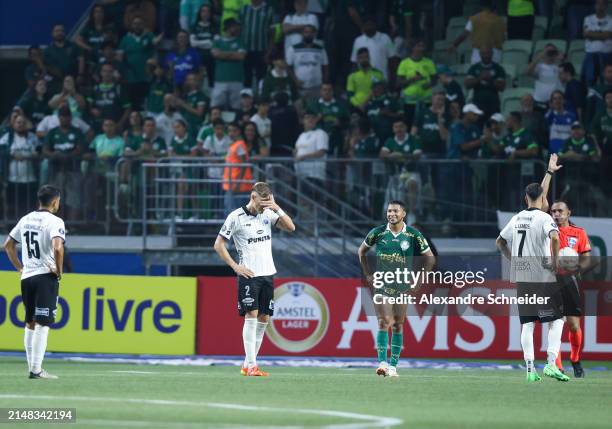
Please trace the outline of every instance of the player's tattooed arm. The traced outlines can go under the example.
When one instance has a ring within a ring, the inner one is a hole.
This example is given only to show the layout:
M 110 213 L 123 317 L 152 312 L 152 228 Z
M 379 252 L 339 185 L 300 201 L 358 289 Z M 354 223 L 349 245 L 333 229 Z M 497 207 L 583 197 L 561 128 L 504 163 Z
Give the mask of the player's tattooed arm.
M 496 239 L 496 245 L 504 257 L 506 257 L 509 261 L 511 258 L 511 252 L 509 248 L 506 240 L 500 236 Z
M 238 275 L 246 278 L 250 278 L 254 277 L 254 273 L 248 268 L 235 262 L 229 253 L 226 246 L 226 239 L 220 235 L 218 235 L 214 244 L 214 249 L 223 261 Z
M 4 243 L 4 248 L 7 255 L 9 259 L 18 272 L 22 272 L 23 267 L 18 257 L 17 252 L 17 242 L 9 235 L 6 239 Z

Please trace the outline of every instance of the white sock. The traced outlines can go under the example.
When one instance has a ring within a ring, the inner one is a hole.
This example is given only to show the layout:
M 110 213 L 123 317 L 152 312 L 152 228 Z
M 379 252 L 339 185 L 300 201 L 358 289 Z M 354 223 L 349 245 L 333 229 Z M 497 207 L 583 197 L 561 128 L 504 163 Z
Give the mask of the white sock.
M 38 374 L 42 369 L 42 364 L 44 357 L 47 345 L 48 334 L 49 332 L 49 327 L 36 324 L 33 336 L 32 348 L 31 367 L 31 372 Z
M 256 342 L 257 318 L 244 318 L 243 335 L 243 340 L 246 359 L 246 367 L 250 368 L 256 365 Z
M 530 322 L 522 325 L 521 338 L 521 343 L 524 355 L 524 359 L 527 367 L 527 372 L 532 372 L 534 368 L 534 348 L 533 335 L 535 327 L 535 322 Z
M 24 335 L 24 347 L 26 352 L 26 356 L 28 365 L 28 370 L 31 371 L 32 367 L 32 356 L 33 342 L 34 330 L 29 329 L 26 324 Z
M 268 324 L 268 322 L 259 322 L 258 320 L 256 327 L 256 342 L 255 355 L 258 356 L 265 333 L 266 328 Z M 245 358 L 243 366 L 243 367 L 247 368 L 248 366 L 248 362 L 246 356 Z
M 549 323 L 548 340 L 547 354 L 548 364 L 556 367 L 556 359 L 560 349 L 561 344 L 561 340 L 564 323 L 563 319 L 558 319 Z

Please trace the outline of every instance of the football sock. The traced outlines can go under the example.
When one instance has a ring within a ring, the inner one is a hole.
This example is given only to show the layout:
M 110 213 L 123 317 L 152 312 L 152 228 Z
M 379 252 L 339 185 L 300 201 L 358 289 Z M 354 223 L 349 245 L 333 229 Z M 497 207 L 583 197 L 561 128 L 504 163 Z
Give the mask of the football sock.
M 548 338 L 548 349 L 547 347 L 548 364 L 552 366 L 556 366 L 556 359 L 559 352 L 561 343 L 561 339 L 564 323 L 565 323 L 563 319 L 558 319 L 549 323 Z
M 42 364 L 44 357 L 47 345 L 48 334 L 49 332 L 49 327 L 36 324 L 33 336 L 32 345 L 31 368 L 31 372 L 38 374 L 42 369 Z
M 583 337 L 581 329 L 578 329 L 576 332 L 569 331 L 569 340 L 571 347 L 571 351 L 570 358 L 571 362 L 576 362 L 580 361 L 580 355 L 582 344 Z
M 33 336 L 35 331 L 30 329 L 29 329 L 26 324 L 24 336 L 24 344 L 28 366 L 28 370 L 31 371 L 32 367 L 32 356 L 33 340 Z
M 256 345 L 255 356 L 258 356 L 261 345 L 263 341 L 263 339 L 268 322 L 257 322 L 256 329 Z M 245 358 L 243 366 L 244 368 L 248 367 L 248 362 L 246 356 Z
M 391 343 L 391 353 L 390 366 L 396 367 L 398 363 L 403 343 L 403 332 L 392 332 Z
M 243 333 L 243 340 L 246 359 L 248 369 L 256 365 L 256 340 L 257 318 L 245 318 L 244 320 Z
M 376 343 L 378 359 L 379 362 L 387 362 L 388 335 L 388 330 L 379 330 L 377 336 L 377 341 Z
M 526 363 L 527 372 L 532 372 L 534 368 L 534 353 L 533 334 L 535 326 L 535 322 L 530 322 L 522 325 L 521 338 L 521 343 L 524 355 L 524 359 Z
M 557 355 L 555 363 L 558 368 L 562 370 L 563 368 L 561 353 L 561 351 L 560 349 Z

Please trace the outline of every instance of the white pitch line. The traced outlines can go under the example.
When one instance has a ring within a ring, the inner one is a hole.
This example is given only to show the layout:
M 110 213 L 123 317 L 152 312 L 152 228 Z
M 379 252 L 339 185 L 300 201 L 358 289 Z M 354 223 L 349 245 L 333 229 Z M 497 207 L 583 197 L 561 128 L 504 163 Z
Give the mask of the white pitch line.
M 108 372 L 114 373 L 127 374 L 157 374 L 156 372 L 150 371 L 145 371 L 127 370 L 112 370 Z
M 206 427 L 201 423 L 175 422 L 153 421 L 131 420 L 115 420 L 93 419 L 78 419 L 76 423 L 83 425 L 109 427 L 155 428 L 166 429 L 170 428 L 177 429 L 201 429 Z M 245 429 L 268 428 L 271 426 L 251 425 L 247 426 L 241 425 L 224 424 L 214 423 L 214 428 L 237 429 Z M 291 426 L 274 426 L 273 429 L 301 429 L 301 427 Z
M 157 405 L 189 406 L 239 410 L 244 411 L 268 412 L 294 413 L 315 415 L 329 417 L 336 417 L 361 421 L 361 423 L 355 423 L 333 424 L 318 427 L 321 429 L 358 429 L 385 428 L 402 424 L 403 420 L 397 418 L 378 416 L 349 412 L 330 410 L 324 410 L 293 408 L 285 408 L 224 403 L 186 401 L 131 398 L 87 397 L 63 397 L 39 395 L 0 394 L 0 399 L 28 399 L 75 401 L 112 402 Z M 312 426 L 306 427 L 301 426 L 299 427 L 292 427 L 292 429 L 312 429 Z M 281 427 L 266 426 L 269 428 L 277 429 L 286 428 L 285 426 Z

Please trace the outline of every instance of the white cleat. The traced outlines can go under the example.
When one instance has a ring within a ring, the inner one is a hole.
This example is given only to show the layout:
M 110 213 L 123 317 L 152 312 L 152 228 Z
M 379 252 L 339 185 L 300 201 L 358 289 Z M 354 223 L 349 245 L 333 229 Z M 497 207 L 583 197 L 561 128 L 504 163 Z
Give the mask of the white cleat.
M 397 368 L 394 366 L 390 366 L 388 369 L 388 376 L 394 378 L 395 376 L 395 378 L 399 377 L 398 373 L 397 372 Z
M 378 368 L 376 369 L 376 373 L 377 375 L 385 377 L 388 376 L 389 367 L 387 363 L 388 362 L 380 362 Z
M 42 370 L 36 374 L 32 372 L 30 372 L 29 378 L 32 379 L 58 379 L 59 377 L 55 375 L 49 373 L 45 370 L 44 369 Z

